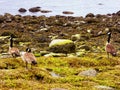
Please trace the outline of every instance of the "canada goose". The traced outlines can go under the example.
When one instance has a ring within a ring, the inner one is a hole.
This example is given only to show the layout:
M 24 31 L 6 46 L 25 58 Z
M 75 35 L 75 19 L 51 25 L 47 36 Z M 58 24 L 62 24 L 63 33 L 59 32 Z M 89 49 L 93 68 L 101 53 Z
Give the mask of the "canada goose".
M 108 32 L 108 38 L 105 49 L 107 53 L 109 59 L 109 54 L 113 55 L 111 56 L 116 56 L 117 54 L 116 50 L 112 44 L 110 43 L 111 33 L 112 32 Z
M 28 65 L 29 62 L 31 65 L 31 69 L 32 67 L 32 65 L 36 65 L 37 63 L 36 58 L 33 53 L 32 53 L 30 48 L 28 48 L 27 47 L 26 52 L 21 52 L 21 55 L 22 59 L 26 64 L 26 68 L 28 68 L 27 64 Z
M 12 55 L 13 57 L 17 57 L 20 56 L 20 53 L 18 48 L 14 47 L 13 46 L 13 35 L 11 35 L 10 38 L 10 42 L 9 49 L 8 53 Z

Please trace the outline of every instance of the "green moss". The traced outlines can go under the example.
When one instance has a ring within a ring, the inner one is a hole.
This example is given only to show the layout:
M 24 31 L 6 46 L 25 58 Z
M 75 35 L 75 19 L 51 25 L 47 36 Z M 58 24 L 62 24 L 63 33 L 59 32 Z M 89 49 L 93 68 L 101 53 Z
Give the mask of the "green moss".
M 91 53 L 91 54 L 83 56 L 83 57 L 76 58 L 62 57 L 38 57 L 37 60 L 38 63 L 37 66 L 33 66 L 33 69 L 25 69 L 25 65 L 21 59 L 22 58 L 12 58 L 0 59 L 0 83 L 0 88 L 4 90 L 10 89 L 25 90 L 38 90 L 36 89 L 44 90 L 48 90 L 52 88 L 57 88 L 57 87 L 61 88 L 65 88 L 71 90 L 96 90 L 94 86 L 99 85 L 108 86 L 114 88 L 118 90 L 120 89 L 119 80 L 120 82 L 120 76 L 119 71 L 120 73 L 120 67 L 119 62 L 120 62 L 118 57 L 110 58 L 109 61 L 103 53 L 101 56 L 103 58 L 97 59 L 100 57 L 95 55 Z M 97 70 L 98 74 L 94 77 L 79 76 L 78 74 L 82 71 L 90 69 L 91 68 Z M 52 77 L 50 73 L 51 71 L 54 72 L 60 76 L 61 77 Z

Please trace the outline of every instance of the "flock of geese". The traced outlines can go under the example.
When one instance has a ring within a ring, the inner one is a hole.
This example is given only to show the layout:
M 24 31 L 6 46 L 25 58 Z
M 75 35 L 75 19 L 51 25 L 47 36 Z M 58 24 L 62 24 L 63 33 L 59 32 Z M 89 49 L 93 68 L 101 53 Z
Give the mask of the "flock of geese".
M 20 53 L 19 49 L 15 47 L 13 47 L 13 37 L 11 34 L 10 39 L 9 52 L 9 54 L 13 56 L 14 57 L 16 57 L 21 56 L 22 60 L 26 63 L 26 68 L 28 68 L 28 64 L 30 63 L 31 65 L 31 69 L 33 64 L 34 65 L 37 64 L 36 58 L 33 53 L 32 53 L 30 48 L 28 48 L 27 47 L 26 52 L 22 52 Z M 117 54 L 117 52 L 113 45 L 112 45 L 110 41 L 111 37 L 111 32 L 106 33 L 108 34 L 108 39 L 106 44 L 105 49 L 107 53 L 109 59 L 109 54 L 113 55 L 111 56 L 116 56 Z
M 30 48 L 28 48 L 27 47 L 26 52 L 20 52 L 18 48 L 17 47 L 13 47 L 13 35 L 11 35 L 10 38 L 10 42 L 9 49 L 8 53 L 14 57 L 16 57 L 21 56 L 22 60 L 26 63 L 26 68 L 28 68 L 28 63 L 32 64 L 31 65 L 31 69 L 33 64 L 34 65 L 37 64 L 36 58 L 33 53 L 32 53 Z

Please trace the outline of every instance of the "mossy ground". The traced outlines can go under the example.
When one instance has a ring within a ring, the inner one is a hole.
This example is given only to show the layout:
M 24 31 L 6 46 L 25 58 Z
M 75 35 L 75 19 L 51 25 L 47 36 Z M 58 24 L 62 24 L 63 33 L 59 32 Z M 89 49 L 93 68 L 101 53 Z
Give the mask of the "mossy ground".
M 56 88 L 56 87 L 69 89 L 70 90 L 97 90 L 94 86 L 98 85 L 102 85 L 111 87 L 117 89 L 115 90 L 119 90 L 120 88 L 120 61 L 119 57 L 110 57 L 110 59 L 107 58 L 105 53 L 90 53 L 80 57 L 72 57 L 74 58 L 66 57 L 37 57 L 37 60 L 38 64 L 31 69 L 25 69 L 25 65 L 22 61 L 21 58 L 12 58 L 0 59 L 0 89 L 2 90 L 6 90 L 10 89 L 15 90 L 49 90 L 52 88 Z M 79 76 L 78 74 L 82 71 L 86 70 L 91 69 L 91 68 L 97 70 L 98 73 L 97 76 L 93 77 Z M 45 69 L 49 69 L 51 70 L 57 74 L 61 76 L 59 77 L 52 77 L 49 72 Z
M 26 16 L 16 15 L 14 16 L 10 14 L 6 13 L 4 16 L 0 16 L 0 37 L 3 36 L 0 39 L 1 46 L 0 47 L 0 53 L 7 53 L 8 51 L 9 44 L 9 40 L 7 37 L 13 34 L 15 38 L 14 39 L 14 46 L 19 48 L 21 52 L 22 51 L 23 51 L 28 47 L 32 48 L 33 53 L 37 53 L 34 55 L 39 56 L 39 52 L 43 50 L 48 50 L 49 43 L 50 43 L 52 39 L 71 39 L 72 34 L 73 35 L 79 34 L 81 35 L 81 39 L 76 42 L 76 51 L 81 51 L 80 48 L 82 49 L 86 49 L 85 53 L 88 51 L 89 52 L 93 52 L 93 53 L 84 54 L 80 57 L 75 58 L 67 57 L 37 57 L 37 58 L 38 65 L 32 68 L 34 69 L 25 69 L 25 65 L 22 61 L 21 58 L 12 58 L 0 59 L 0 89 L 5 90 L 10 90 L 8 89 L 17 90 L 49 90 L 56 87 L 69 89 L 70 90 L 96 90 L 94 86 L 98 85 L 102 85 L 107 86 L 120 90 L 120 58 L 119 60 L 120 55 L 116 57 L 110 57 L 110 59 L 107 58 L 106 53 L 102 52 L 104 51 L 104 46 L 106 42 L 107 38 L 107 31 L 112 31 L 112 38 L 111 40 L 115 46 L 116 49 L 119 53 L 120 47 L 120 23 L 119 25 L 120 19 L 120 15 L 114 15 L 109 17 L 108 15 L 98 15 L 94 17 L 74 17 L 58 16 L 60 15 L 48 17 L 42 16 Z M 94 77 L 89 77 L 81 76 L 77 75 L 82 71 L 86 70 L 91 69 L 91 68 L 97 70 L 98 74 Z M 45 69 L 51 70 L 60 76 L 59 78 L 53 77 L 51 76 L 49 71 Z M 87 46 L 87 48 L 81 48 L 81 45 Z

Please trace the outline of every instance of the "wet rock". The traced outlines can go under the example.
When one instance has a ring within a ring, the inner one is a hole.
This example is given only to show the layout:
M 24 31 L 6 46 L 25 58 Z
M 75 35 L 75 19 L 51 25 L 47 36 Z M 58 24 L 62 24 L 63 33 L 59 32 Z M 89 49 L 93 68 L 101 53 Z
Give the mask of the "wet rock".
M 59 88 L 53 88 L 50 90 L 67 90 L 69 89 Z
M 87 53 L 86 52 L 84 49 L 76 52 L 76 56 L 79 57 L 83 56 Z
M 51 42 L 49 45 L 49 51 L 57 53 L 67 53 L 65 54 L 75 52 L 75 44 L 73 43 L 74 42 L 68 39 L 56 39 L 52 41 Z
M 76 26 L 76 30 L 81 31 L 82 29 L 82 28 L 78 26 L 77 28 Z
M 4 22 L 4 16 L 0 15 L 0 23 Z
M 24 8 L 20 8 L 18 11 L 22 13 L 26 12 L 27 10 Z
M 61 13 L 66 14 L 74 14 L 74 12 L 68 11 L 64 11 Z
M 97 18 L 102 18 L 102 15 L 101 14 L 97 14 L 96 17 Z
M 95 18 L 89 17 L 86 17 L 85 21 L 86 19 L 86 23 L 90 24 L 91 23 L 97 23 L 99 21 Z
M 99 85 L 94 87 L 98 90 L 114 90 L 116 89 L 106 86 Z
M 15 15 L 14 18 L 16 22 L 21 22 L 19 21 L 24 20 L 24 18 L 20 15 Z
M 83 71 L 78 74 L 80 76 L 88 76 L 95 77 L 97 75 L 97 71 L 93 69 L 91 69 L 89 70 Z
M 0 44 L 5 44 L 8 40 L 9 36 L 0 36 Z
M 36 12 L 40 11 L 40 8 L 42 7 L 33 7 L 28 10 L 31 12 Z
M 96 16 L 92 13 L 90 13 L 85 16 L 86 17 L 94 17 Z
M 41 43 L 48 42 L 50 40 L 47 36 L 43 35 L 39 35 L 35 38 L 37 42 Z
M 46 31 L 46 32 L 50 29 L 46 28 L 41 28 L 40 31 Z
M 83 49 L 87 51 L 91 50 L 92 49 L 88 46 L 86 45 L 82 45 L 78 48 L 81 49 Z
M 120 12 L 119 10 L 116 14 L 116 15 L 120 16 Z
M 53 11 L 48 10 L 42 10 L 39 12 L 44 13 L 49 13 Z
M 52 39 L 51 40 L 57 39 L 58 37 L 58 35 L 51 35 L 48 37 Z
M 40 55 L 43 56 L 50 53 L 49 51 L 40 51 Z
M 5 13 L 4 17 L 5 15 L 5 21 L 7 22 L 11 22 L 14 18 L 14 16 L 8 13 Z
M 79 34 L 74 34 L 76 35 L 72 35 L 71 38 L 72 41 L 79 41 L 81 37 L 81 35 Z
M 74 58 L 76 58 L 76 54 L 74 53 L 70 53 L 72 54 L 67 54 L 67 57 Z

